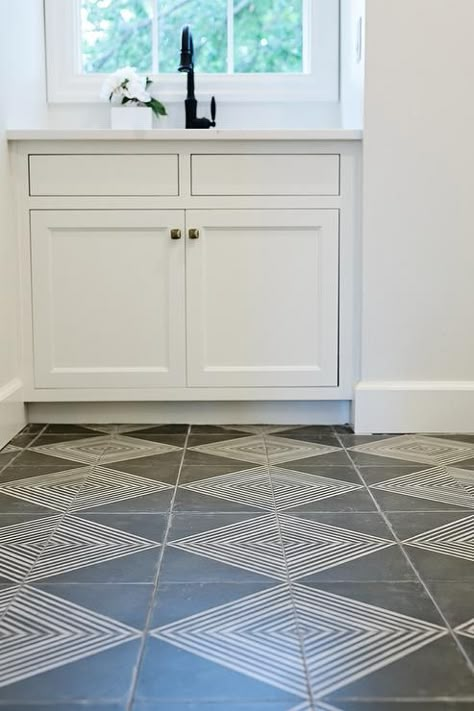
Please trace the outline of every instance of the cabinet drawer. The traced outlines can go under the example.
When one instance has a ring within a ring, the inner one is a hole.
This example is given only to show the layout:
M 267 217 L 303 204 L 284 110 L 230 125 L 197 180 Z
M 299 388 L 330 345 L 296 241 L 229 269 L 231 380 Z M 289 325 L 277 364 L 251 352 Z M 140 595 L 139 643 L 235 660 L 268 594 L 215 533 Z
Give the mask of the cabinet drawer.
M 297 154 L 227 154 L 209 155 L 197 154 L 192 156 L 192 194 L 198 196 L 215 196 L 219 195 L 244 196 L 327 195 L 339 195 L 339 155 L 329 154 L 311 154 L 307 155 Z
M 68 155 L 29 155 L 30 196 L 174 196 L 179 195 L 178 156 L 174 154 L 155 154 L 151 155 L 125 154 L 82 154 Z

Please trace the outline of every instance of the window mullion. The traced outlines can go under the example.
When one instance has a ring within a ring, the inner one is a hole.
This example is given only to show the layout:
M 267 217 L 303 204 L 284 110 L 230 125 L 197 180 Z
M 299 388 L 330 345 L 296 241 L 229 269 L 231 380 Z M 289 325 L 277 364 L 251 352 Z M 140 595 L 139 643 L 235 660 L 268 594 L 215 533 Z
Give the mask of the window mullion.
M 227 0 L 227 73 L 232 74 L 234 73 L 234 0 Z

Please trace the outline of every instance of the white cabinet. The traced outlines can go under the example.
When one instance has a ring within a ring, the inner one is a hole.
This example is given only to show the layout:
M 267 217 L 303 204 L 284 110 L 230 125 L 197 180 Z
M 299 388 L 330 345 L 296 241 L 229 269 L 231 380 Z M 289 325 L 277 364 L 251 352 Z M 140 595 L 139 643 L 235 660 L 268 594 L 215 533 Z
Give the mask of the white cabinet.
M 35 386 L 39 388 L 118 388 L 180 386 L 185 385 L 185 332 L 184 239 L 170 239 L 170 229 L 180 229 L 184 237 L 184 212 L 180 210 L 32 210 L 31 215 L 32 284 Z
M 350 400 L 357 361 L 353 336 L 357 298 L 354 269 L 358 219 L 359 147 L 350 141 L 298 139 L 236 140 L 205 132 L 206 140 L 183 131 L 184 139 L 170 138 L 158 131 L 148 140 L 35 140 L 22 142 L 14 147 L 12 163 L 17 189 L 23 293 L 22 332 L 25 401 L 32 402 L 150 402 L 170 404 L 174 401 L 222 403 L 222 408 L 235 401 L 235 415 L 245 403 L 262 401 L 261 412 L 271 402 Z
M 187 240 L 187 306 L 188 384 L 192 386 L 255 387 L 336 386 L 338 377 L 338 260 L 339 242 L 337 210 L 274 210 L 189 210 L 186 217 L 188 227 L 199 231 L 199 238 Z

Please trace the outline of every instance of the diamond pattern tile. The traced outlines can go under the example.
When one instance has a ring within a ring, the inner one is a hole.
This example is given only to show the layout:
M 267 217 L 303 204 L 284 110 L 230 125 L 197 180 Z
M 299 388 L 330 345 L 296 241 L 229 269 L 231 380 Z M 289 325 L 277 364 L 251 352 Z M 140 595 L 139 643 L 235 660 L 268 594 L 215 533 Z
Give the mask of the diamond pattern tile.
M 436 625 L 388 610 L 358 602 L 331 593 L 295 585 L 292 589 L 299 629 L 303 635 L 308 668 L 313 688 L 319 694 L 326 694 L 391 663 L 447 634 L 447 630 Z M 155 629 L 151 634 L 174 645 L 234 670 L 301 696 L 306 696 L 306 684 L 299 654 L 299 641 L 293 611 L 288 603 L 286 586 L 278 586 Z
M 38 580 L 129 555 L 152 548 L 159 547 L 159 543 L 95 522 L 72 516 L 57 515 L 0 528 L 0 574 L 9 580 L 20 581 L 27 575 L 30 580 Z
M 294 579 L 334 567 L 393 545 L 395 542 L 346 529 L 287 515 L 279 516 L 279 524 L 274 515 L 267 515 L 196 534 L 170 543 L 171 546 L 233 566 L 283 580 L 287 577 L 285 562 L 290 575 Z M 280 545 L 282 539 L 285 553 Z
M 0 576 L 10 580 L 18 582 L 22 581 L 29 572 L 44 547 L 50 538 L 54 529 L 58 526 L 61 520 L 61 515 L 47 516 L 35 520 L 31 520 L 6 526 L 0 527 Z
M 2 449 L 0 449 L 0 454 L 11 453 L 13 453 L 21 451 L 21 448 L 10 444 L 8 444 Z
M 469 592 L 474 541 L 474 435 L 341 436 L 345 444 L 339 448 L 334 429 L 293 425 L 193 425 L 98 424 L 79 425 L 36 425 L 1 450 L 5 460 L 0 479 L 0 704 L 11 709 L 33 703 L 44 708 L 131 706 L 166 709 L 170 706 L 273 706 L 290 711 L 340 711 L 348 705 L 360 707 L 430 706 L 431 699 L 449 699 L 449 706 L 474 698 L 474 680 L 467 659 L 474 641 L 474 617 Z M 403 543 L 392 539 L 379 514 L 367 512 L 368 487 L 380 501 Z M 158 599 L 155 618 L 143 665 L 136 662 L 150 604 Z M 448 630 L 403 556 L 405 551 L 453 627 Z M 184 431 L 192 432 L 190 454 L 179 476 Z M 368 465 L 363 486 L 345 452 L 350 448 L 356 462 Z M 132 677 L 137 681 L 136 697 L 127 695 Z M 158 568 L 163 542 L 167 542 L 163 569 Z M 151 584 L 158 572 L 158 596 Z M 166 513 L 152 513 L 164 503 Z M 37 505 L 44 513 L 28 514 Z
M 281 515 L 279 519 L 289 574 L 292 579 L 296 579 L 334 567 L 365 556 L 375 552 L 395 545 L 393 541 L 336 526 L 326 524 L 316 521 L 297 518 L 287 515 Z
M 433 552 L 450 556 L 470 561 L 474 561 L 474 514 L 467 517 L 438 527 L 415 536 L 404 541 L 404 544 Z
M 268 437 L 264 440 L 259 436 L 241 438 L 234 440 L 228 440 L 190 447 L 191 450 L 217 456 L 263 464 L 268 461 L 272 464 L 276 464 L 303 458 L 319 456 L 341 450 L 339 448 L 321 444 L 305 442 L 278 437 Z
M 206 611 L 159 628 L 151 632 L 153 636 L 229 668 L 301 696 L 306 696 L 307 688 L 294 615 L 286 586 L 279 586 Z
M 350 491 L 364 488 L 362 486 L 321 476 L 298 472 L 275 467 L 268 468 L 262 466 L 246 470 L 212 477 L 182 485 L 180 488 L 194 491 L 198 493 L 269 510 L 276 508 L 282 510 L 344 494 Z M 269 476 L 269 471 L 271 476 L 271 482 Z
M 167 484 L 103 467 L 83 467 L 63 472 L 58 472 L 11 481 L 0 485 L 0 494 L 4 494 L 58 511 L 75 511 L 109 504 L 161 491 L 172 487 Z
M 0 668 L 0 687 L 31 677 L 112 648 L 139 637 L 141 633 L 121 623 L 38 589 L 28 586 L 0 590 L 0 654 L 2 661 Z
M 101 432 L 108 434 L 120 434 L 127 433 L 149 429 L 153 428 L 157 425 L 153 425 L 111 424 L 88 424 L 82 426 L 94 431 Z
M 328 476 L 304 473 L 271 466 L 270 471 L 274 496 L 276 503 L 277 509 L 282 510 L 304 505 L 342 495 L 352 491 L 363 489 L 362 485 L 334 479 Z
M 286 425 L 285 426 L 263 425 L 231 425 L 227 426 L 223 426 L 223 430 L 227 429 L 235 431 L 247 432 L 250 434 L 258 435 L 259 434 L 268 434 L 280 432 L 289 429 L 297 429 L 297 426 L 294 427 Z
M 252 436 L 250 437 L 244 437 L 189 447 L 189 451 L 195 451 L 210 455 L 251 462 L 259 464 L 265 464 L 267 460 L 265 445 L 263 438 L 259 436 Z
M 351 447 L 351 451 L 366 453 L 371 455 L 429 464 L 451 464 L 474 456 L 474 445 L 471 443 L 418 435 L 403 435 Z
M 474 472 L 457 468 L 439 466 L 432 468 L 398 477 L 372 485 L 372 488 L 397 494 L 419 498 L 469 508 L 474 508 Z
M 310 457 L 315 457 L 340 451 L 340 448 L 317 443 L 294 440 L 288 438 L 267 436 L 265 440 L 268 454 L 268 459 L 271 464 L 277 464 L 299 459 L 304 459 Z
M 455 628 L 455 632 L 462 635 L 466 636 L 474 640 L 474 616 L 473 618 Z
M 103 464 L 116 462 L 150 456 L 154 456 L 181 450 L 181 447 L 117 435 L 113 436 L 96 437 L 33 447 L 32 450 L 43 454 L 88 464 L 93 464 L 99 462 Z

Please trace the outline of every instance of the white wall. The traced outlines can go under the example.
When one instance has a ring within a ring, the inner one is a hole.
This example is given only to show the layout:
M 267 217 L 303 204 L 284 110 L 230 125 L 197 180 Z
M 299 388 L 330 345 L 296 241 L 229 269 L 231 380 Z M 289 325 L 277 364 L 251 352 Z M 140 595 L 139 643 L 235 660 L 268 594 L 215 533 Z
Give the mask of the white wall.
M 30 124 L 33 120 L 41 120 L 46 110 L 45 101 L 44 62 L 42 51 L 42 0 L 23 0 L 14 4 L 9 0 L 0 0 L 0 16 L 2 20 L 0 27 L 0 85 L 2 89 L 0 104 L 0 448 L 24 425 L 24 409 L 22 401 L 19 338 L 19 288 L 17 242 L 15 231 L 7 143 L 5 139 L 5 128 L 10 125 L 21 126 Z
M 472 48 L 474 0 L 367 0 L 367 42 L 364 152 L 362 340 L 362 378 L 356 393 L 355 422 L 359 431 L 474 431 L 474 177 L 474 54 Z

